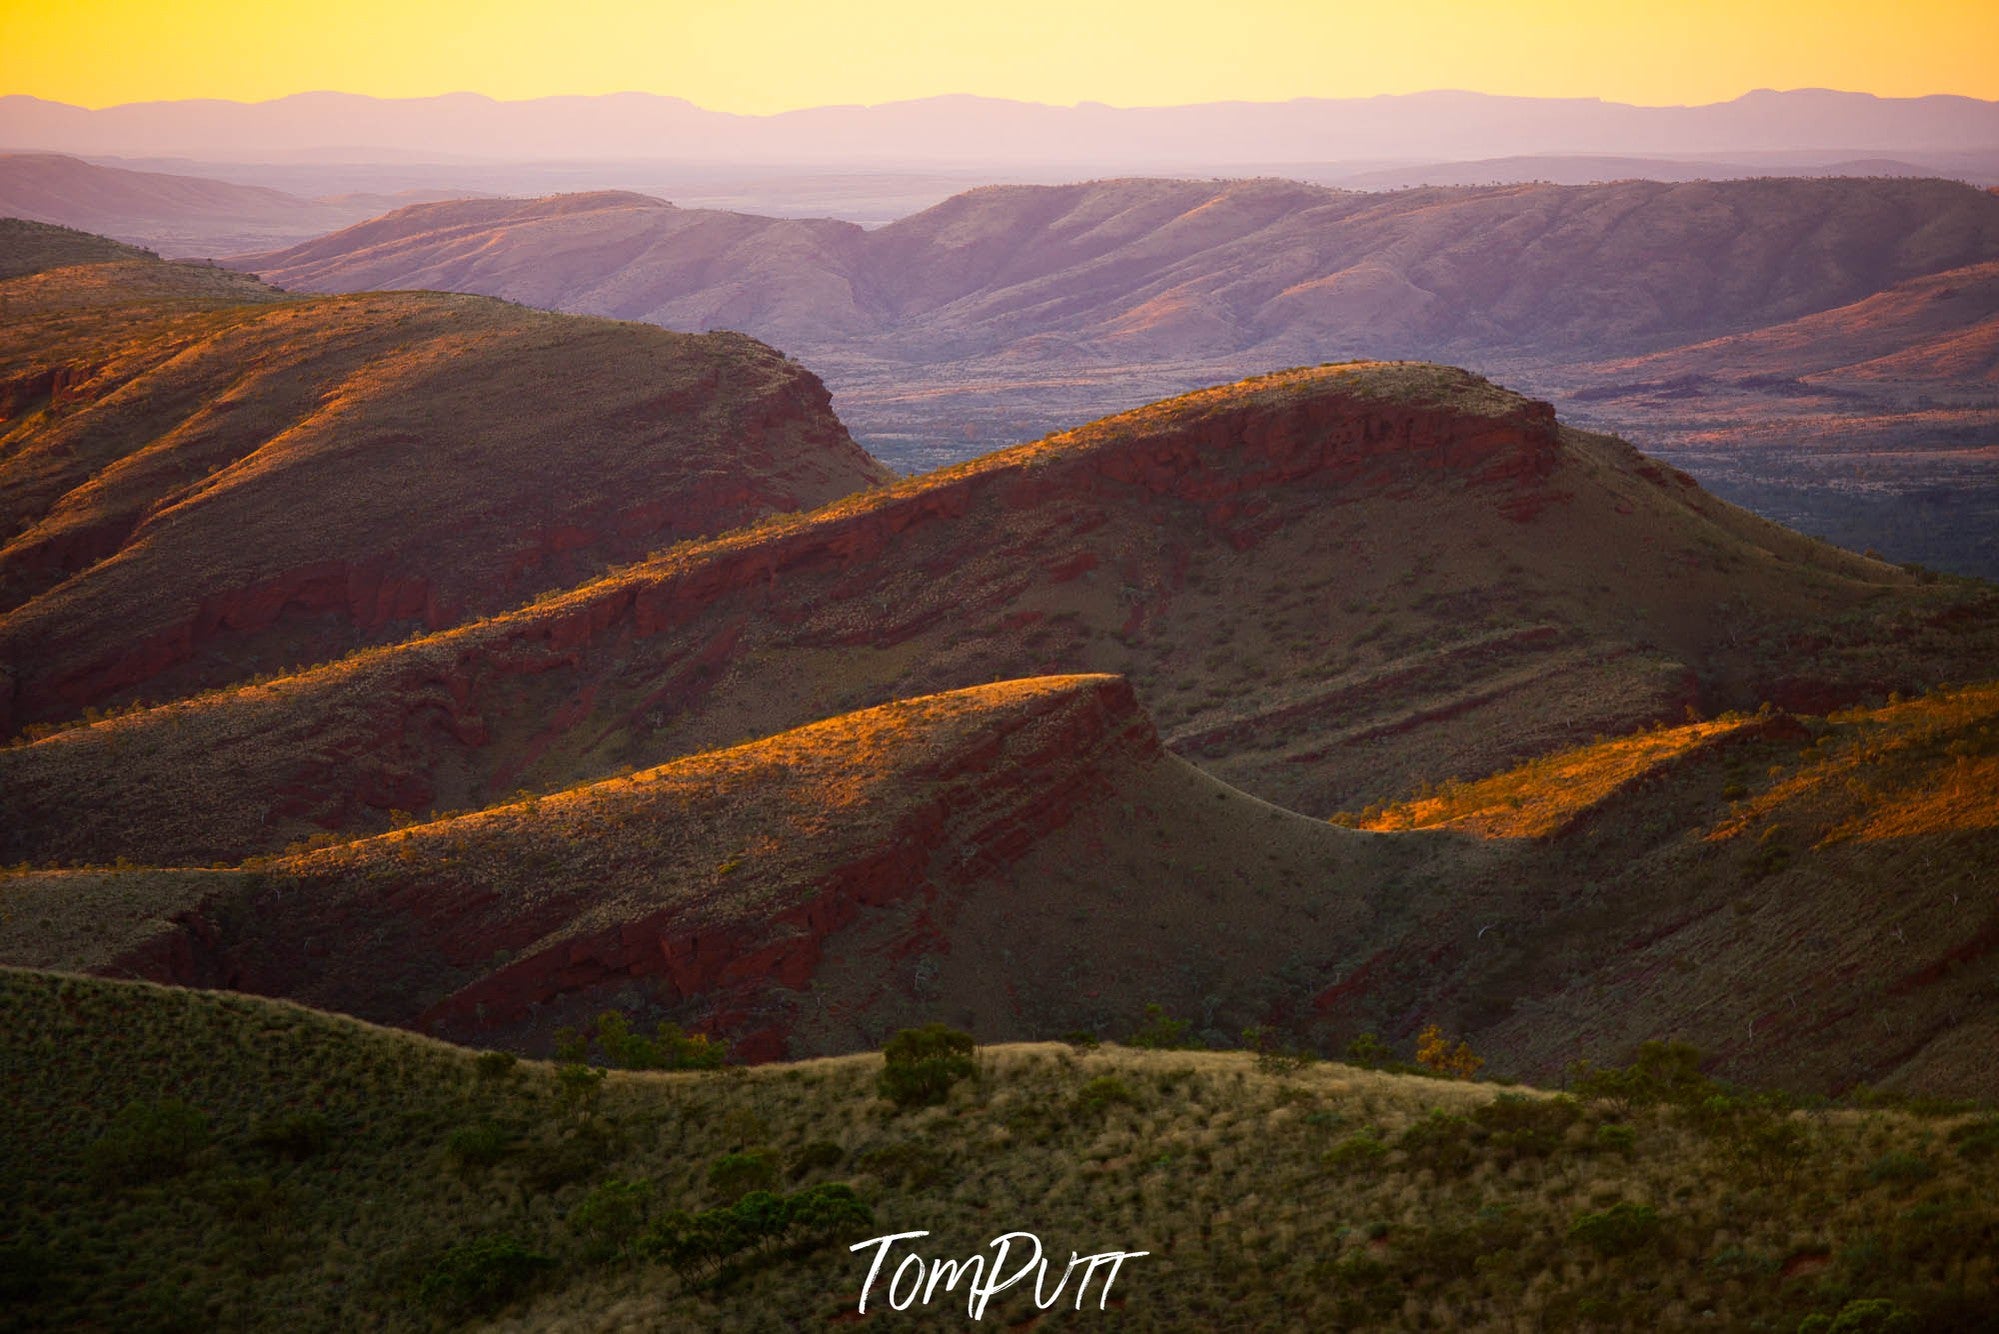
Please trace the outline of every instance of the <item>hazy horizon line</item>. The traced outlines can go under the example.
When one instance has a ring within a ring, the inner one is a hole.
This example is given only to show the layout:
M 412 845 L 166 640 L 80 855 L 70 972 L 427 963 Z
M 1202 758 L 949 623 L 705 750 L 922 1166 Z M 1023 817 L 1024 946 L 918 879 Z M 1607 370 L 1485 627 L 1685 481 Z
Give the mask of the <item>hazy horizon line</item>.
M 309 88 L 267 98 L 245 99 L 212 96 L 148 99 L 91 105 L 27 92 L 0 92 L 0 101 L 20 99 L 87 112 L 198 104 L 261 107 L 302 99 L 332 97 L 360 99 L 380 103 L 412 103 L 471 98 L 496 105 L 517 106 L 548 102 L 641 98 L 681 104 L 705 113 L 748 120 L 768 120 L 823 111 L 877 110 L 946 101 L 989 103 L 1056 111 L 1093 110 L 1135 112 L 1235 106 L 1284 106 L 1305 103 L 1366 103 L 1442 97 L 1463 97 L 1515 102 L 1565 103 L 1649 110 L 1694 110 L 1731 105 L 1756 96 L 1822 95 L 1885 102 L 1959 101 L 1999 107 L 1999 100 L 1943 91 L 1903 96 L 1811 85 L 1790 88 L 1752 87 L 1728 98 L 1702 102 L 1648 103 L 1597 96 L 1562 96 L 1492 92 L 1471 88 L 1438 87 L 1405 92 L 1336 96 L 1311 94 L 1269 99 L 1223 98 L 1183 102 L 1116 104 L 1093 99 L 1059 103 L 973 92 L 948 92 L 870 102 L 826 102 L 766 112 L 738 111 L 708 106 L 677 94 L 638 89 L 591 93 L 550 92 L 529 97 L 509 98 L 465 88 L 419 95 L 387 95 L 332 88 Z

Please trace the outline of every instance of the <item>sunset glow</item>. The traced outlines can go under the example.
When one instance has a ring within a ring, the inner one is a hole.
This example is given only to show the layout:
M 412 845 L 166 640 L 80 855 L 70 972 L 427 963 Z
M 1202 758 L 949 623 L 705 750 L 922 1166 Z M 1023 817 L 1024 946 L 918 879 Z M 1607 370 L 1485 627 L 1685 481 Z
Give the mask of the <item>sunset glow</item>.
M 172 98 L 268 99 L 313 89 L 408 97 L 468 90 L 506 99 L 638 90 L 679 96 L 713 109 L 752 113 L 963 92 L 1067 105 L 1084 99 L 1122 106 L 1406 93 L 1441 88 L 1665 105 L 1722 101 L 1756 88 L 1830 87 L 1898 97 L 1942 93 L 1999 98 L 1999 7 L 1986 0 L 1920 0 L 1893 6 L 1826 0 L 1626 6 L 1587 0 L 1540 0 L 1504 5 L 1445 0 L 1366 5 L 1257 0 L 1224 8 L 1182 0 L 1023 0 L 1004 6 L 948 5 L 929 0 L 727 0 L 723 3 L 576 0 L 557 6 L 516 0 L 415 4 L 402 0 L 354 0 L 309 11 L 248 0 L 162 5 L 145 0 L 13 0 L 0 11 L 0 90 L 90 106 Z

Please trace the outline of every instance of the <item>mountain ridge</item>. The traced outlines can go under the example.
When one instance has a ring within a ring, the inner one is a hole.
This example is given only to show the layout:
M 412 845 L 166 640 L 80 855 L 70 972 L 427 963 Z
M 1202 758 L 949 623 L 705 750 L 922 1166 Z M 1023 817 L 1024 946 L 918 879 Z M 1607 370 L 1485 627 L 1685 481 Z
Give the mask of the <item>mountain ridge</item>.
M 7 856 L 205 861 L 271 850 L 316 828 L 364 829 L 387 813 L 483 804 L 517 787 L 576 781 L 907 696 L 1025 675 L 1108 670 L 1131 676 L 1170 734 L 1187 736 L 1219 778 L 1284 805 L 1324 813 L 1449 763 L 1491 768 L 1576 735 L 1791 693 L 1801 704 L 1914 685 L 1966 652 L 1942 626 L 1967 594 L 1795 536 L 1722 504 L 1618 442 L 1558 428 L 1549 409 L 1444 367 L 1360 364 L 1288 372 L 1206 392 L 664 554 L 541 603 L 257 687 L 153 710 L 0 753 L 0 773 L 14 793 Z M 149 788 L 122 754 L 131 746 L 213 776 L 202 784 Z M 79 783 L 127 797 L 116 818 L 45 818 Z M 1630 543 L 1635 563 L 1593 586 L 1574 575 L 1613 533 Z M 1235 644 L 1200 673 L 1180 665 L 1186 643 Z M 1772 658 L 1774 639 L 1818 632 L 1815 653 Z M 1815 617 L 1861 619 L 1828 639 Z
M 809 506 L 889 476 L 845 435 L 818 380 L 776 352 L 736 333 L 698 336 L 524 310 L 485 298 L 413 294 L 301 299 L 218 270 L 142 259 L 65 268 L 0 283 L 11 317 L 0 347 L 0 431 L 11 448 L 0 471 L 7 527 L 0 551 L 0 650 L 10 662 L 0 714 L 10 726 L 69 718 L 84 709 L 220 684 L 508 606 L 684 537 L 732 528 L 775 509 Z M 514 411 L 524 394 L 540 400 L 534 417 Z

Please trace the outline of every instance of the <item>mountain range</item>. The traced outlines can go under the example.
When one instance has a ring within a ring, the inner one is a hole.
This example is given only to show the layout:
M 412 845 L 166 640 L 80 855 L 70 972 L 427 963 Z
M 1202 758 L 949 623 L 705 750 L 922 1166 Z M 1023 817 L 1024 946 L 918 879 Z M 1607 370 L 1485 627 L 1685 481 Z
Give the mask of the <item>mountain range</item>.
M 1468 372 L 1412 361 L 1308 366 L 1197 391 L 933 474 L 892 482 L 846 437 L 812 376 L 743 335 L 688 335 L 435 293 L 305 297 L 47 226 L 15 224 L 6 302 L 28 314 L 6 400 L 24 597 L 7 621 L 16 716 L 45 719 L 0 752 L 6 962 L 261 992 L 530 1053 L 607 1008 L 727 1037 L 757 1060 L 853 1049 L 936 1014 L 999 1038 L 1127 1026 L 1156 1004 L 1212 1035 L 1271 1025 L 1321 1048 L 1442 1019 L 1507 1070 L 1538 1078 L 1664 1032 L 1699 1041 L 1718 1071 L 1812 1091 L 1875 1083 L 1989 1097 L 1995 926 L 1979 895 L 1993 857 L 1992 692 L 1987 676 L 1999 627 L 1994 591 L 1818 544 L 1722 502 L 1685 475 Z M 286 671 L 295 645 L 334 660 Z
M 1935 179 L 1796 179 L 1435 188 L 1364 194 L 1284 181 L 1111 180 L 1062 187 L 1006 186 L 972 191 L 882 228 L 694 209 L 627 192 L 419 205 L 281 252 L 229 261 L 291 287 L 335 291 L 404 286 L 479 291 L 541 305 L 698 329 L 737 327 L 790 349 L 826 378 L 842 416 L 877 456 L 908 471 L 935 467 L 1101 414 L 1268 366 L 1351 356 L 1405 356 L 1465 362 L 1544 394 L 1577 419 L 1669 451 L 1724 493 L 1851 544 L 1972 574 L 1999 570 L 1988 517 L 1999 516 L 1999 480 L 1977 452 L 1999 420 L 1981 351 L 1999 311 L 1981 275 L 1999 252 L 1999 195 Z M 1876 479 L 1858 492 L 1846 480 L 1857 470 Z
M 1447 91 L 1367 98 L 1215 103 L 1153 108 L 1061 107 L 981 97 L 949 96 L 871 106 L 829 106 L 756 117 L 711 111 L 677 98 L 638 93 L 500 101 L 472 93 L 397 100 L 320 91 L 255 103 L 202 100 L 135 103 L 92 110 L 20 95 L 0 98 L 0 145 L 72 153 L 280 160 L 297 157 L 364 158 L 665 159 L 742 162 L 980 162 L 992 168 L 1054 162 L 1126 172 L 1173 162 L 1178 168 L 1227 170 L 1343 160 L 1464 160 L 1523 154 L 1719 155 L 1812 150 L 1856 156 L 1951 153 L 1990 154 L 1999 139 L 1999 104 L 1962 97 L 1879 98 L 1865 93 L 1757 90 L 1727 102 L 1691 107 L 1636 106 L 1599 100 L 1514 97 Z

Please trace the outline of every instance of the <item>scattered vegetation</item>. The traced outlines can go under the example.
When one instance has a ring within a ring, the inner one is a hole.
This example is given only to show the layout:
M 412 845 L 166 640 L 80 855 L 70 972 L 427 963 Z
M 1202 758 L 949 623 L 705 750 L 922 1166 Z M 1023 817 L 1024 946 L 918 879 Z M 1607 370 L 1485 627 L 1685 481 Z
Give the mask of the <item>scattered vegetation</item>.
M 17 1094 L 14 1132 L 0 1145 L 1 1283 L 9 1299 L 49 1327 L 407 1329 L 499 1319 L 512 1328 L 716 1329 L 769 1321 L 817 1324 L 851 1312 L 860 1277 L 850 1243 L 892 1231 L 927 1229 L 926 1254 L 970 1256 L 1006 1227 L 1032 1227 L 1051 1249 L 1148 1249 L 1119 1282 L 1131 1328 L 1710 1326 L 1714 1328 L 1961 1330 L 1999 1301 L 1992 1241 L 1999 1233 L 1999 1118 L 1981 1109 L 1806 1105 L 1708 1080 L 1691 1048 L 1655 1043 L 1626 1066 L 1577 1068 L 1564 1095 L 1328 1062 L 1271 1067 L 1262 1053 L 1047 1044 L 978 1050 L 947 1027 L 911 1030 L 890 1042 L 898 1067 L 956 1072 L 905 1105 L 884 1094 L 885 1057 L 857 1056 L 743 1070 L 615 1071 L 591 1081 L 588 1117 L 563 1080 L 572 1066 L 505 1060 L 268 1001 L 44 974 L 0 973 L 0 1059 Z

